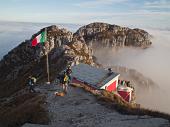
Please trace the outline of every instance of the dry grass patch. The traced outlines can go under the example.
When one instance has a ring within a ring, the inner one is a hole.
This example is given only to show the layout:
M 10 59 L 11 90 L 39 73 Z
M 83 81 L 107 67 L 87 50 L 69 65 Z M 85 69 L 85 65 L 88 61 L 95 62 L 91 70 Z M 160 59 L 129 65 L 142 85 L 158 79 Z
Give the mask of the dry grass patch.
M 43 104 L 45 103 L 45 96 L 43 95 L 26 93 L 26 94 L 19 96 L 13 99 L 8 102 L 5 103 L 0 106 L 0 126 L 5 127 L 18 127 L 24 124 L 25 123 L 31 123 L 44 124 L 48 124 L 49 120 L 47 112 Z
M 151 116 L 157 118 L 162 118 L 166 119 L 170 121 L 170 114 L 168 114 L 161 112 L 148 109 L 142 108 L 141 108 L 139 104 L 133 103 L 129 103 L 127 102 L 121 97 L 117 94 L 115 94 L 105 90 L 103 90 L 96 92 L 96 91 L 91 89 L 85 85 L 81 85 L 78 84 L 74 85 L 74 86 L 82 88 L 86 91 L 87 91 L 95 95 L 99 101 L 104 101 L 106 106 L 111 105 L 108 107 L 110 107 L 117 110 L 118 112 L 122 114 L 133 115 L 137 115 L 141 116 L 146 115 Z

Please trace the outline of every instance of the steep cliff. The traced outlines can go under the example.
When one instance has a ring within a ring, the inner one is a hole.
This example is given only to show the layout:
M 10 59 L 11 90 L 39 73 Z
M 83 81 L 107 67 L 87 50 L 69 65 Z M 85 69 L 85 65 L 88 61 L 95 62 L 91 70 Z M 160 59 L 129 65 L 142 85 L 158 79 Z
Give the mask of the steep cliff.
M 46 80 L 46 55 L 48 51 L 49 53 L 49 59 L 51 80 L 53 78 L 55 74 L 56 74 L 66 67 L 67 64 L 72 64 L 80 62 L 84 62 L 89 64 L 93 64 L 92 56 L 92 52 L 82 40 L 78 40 L 77 38 L 73 38 L 73 34 L 65 29 L 59 29 L 58 27 L 54 26 L 49 26 L 51 27 L 47 27 L 47 38 L 48 42 L 43 45 L 37 45 L 36 47 L 32 47 L 31 44 L 31 40 L 43 30 L 45 29 L 43 29 L 34 35 L 33 35 L 31 39 L 21 43 L 21 44 L 9 52 L 0 62 L 0 97 L 2 97 L 10 95 L 10 94 L 15 92 L 20 89 L 25 87 L 26 83 L 26 79 L 27 79 L 29 75 L 33 75 L 39 78 L 39 80 Z
M 121 46 L 119 47 L 128 46 L 140 47 L 145 48 L 151 45 L 150 37 L 151 37 L 148 32 L 145 31 L 140 29 L 131 29 L 126 27 L 122 27 L 105 23 L 101 23 L 95 22 L 97 23 L 92 23 L 88 25 L 82 27 L 73 35 L 76 36 L 81 36 L 84 38 L 88 45 L 96 47 L 114 47 Z

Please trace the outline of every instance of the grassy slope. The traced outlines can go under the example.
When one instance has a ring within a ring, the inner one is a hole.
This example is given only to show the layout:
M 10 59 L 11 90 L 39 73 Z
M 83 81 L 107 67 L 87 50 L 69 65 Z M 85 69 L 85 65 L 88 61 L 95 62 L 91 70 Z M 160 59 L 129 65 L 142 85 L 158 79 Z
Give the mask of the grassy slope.
M 0 105 L 0 127 L 17 127 L 23 125 L 23 124 L 28 122 L 29 123 L 34 123 L 47 124 L 49 120 L 48 117 L 48 115 L 43 104 L 45 103 L 45 97 L 44 95 L 36 94 L 25 93 L 25 94 L 20 95 L 12 99 L 11 100 Z

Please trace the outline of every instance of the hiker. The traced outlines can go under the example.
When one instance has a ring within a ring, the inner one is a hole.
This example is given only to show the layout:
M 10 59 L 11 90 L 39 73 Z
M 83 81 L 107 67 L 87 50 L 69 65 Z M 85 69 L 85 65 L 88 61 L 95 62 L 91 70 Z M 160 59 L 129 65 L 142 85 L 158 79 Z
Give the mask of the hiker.
M 124 84 L 123 83 L 122 79 L 120 82 L 120 85 Z
M 109 70 L 108 75 L 110 76 L 112 73 L 113 75 L 112 68 L 108 68 L 108 72 Z
M 30 92 L 33 93 L 31 92 L 36 92 L 34 88 L 36 83 L 36 78 L 35 77 L 29 76 L 28 80 L 29 92 Z
M 64 73 L 65 74 L 60 75 L 60 83 L 62 84 L 63 92 L 66 93 L 67 93 L 68 84 L 69 80 L 69 78 L 65 70 Z
M 123 80 L 123 84 L 122 85 L 126 87 L 127 85 L 125 80 Z
M 118 79 L 118 86 L 122 85 L 121 84 L 121 80 Z
M 130 82 L 131 81 L 127 81 L 127 87 L 131 87 Z
M 69 65 L 66 70 L 66 73 L 69 79 L 68 81 L 68 85 L 71 81 L 71 72 L 72 74 L 71 66 Z

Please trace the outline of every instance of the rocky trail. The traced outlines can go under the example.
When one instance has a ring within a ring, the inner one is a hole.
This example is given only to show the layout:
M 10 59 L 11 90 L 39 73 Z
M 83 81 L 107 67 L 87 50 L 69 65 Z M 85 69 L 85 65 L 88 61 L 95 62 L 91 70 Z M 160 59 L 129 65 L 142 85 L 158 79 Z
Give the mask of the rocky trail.
M 138 127 L 136 126 L 145 127 L 166 127 L 170 126 L 168 120 L 163 119 L 159 118 L 155 118 L 148 116 L 147 116 L 125 115 L 121 114 L 107 106 L 106 102 L 101 102 L 97 101 L 96 97 L 90 93 L 87 92 L 80 88 L 69 86 L 68 93 L 63 97 L 59 96 L 55 96 L 54 93 L 56 91 L 60 91 L 62 90 L 60 85 L 56 85 L 53 84 L 49 85 L 43 85 L 39 86 L 36 89 L 47 96 L 47 106 L 49 114 L 50 120 L 50 121 L 49 125 L 27 124 L 29 123 L 27 123 L 21 127 L 76 127 L 104 127 L 102 126 L 109 127 L 114 127 L 112 126 L 123 127 L 125 126 L 130 127 Z

